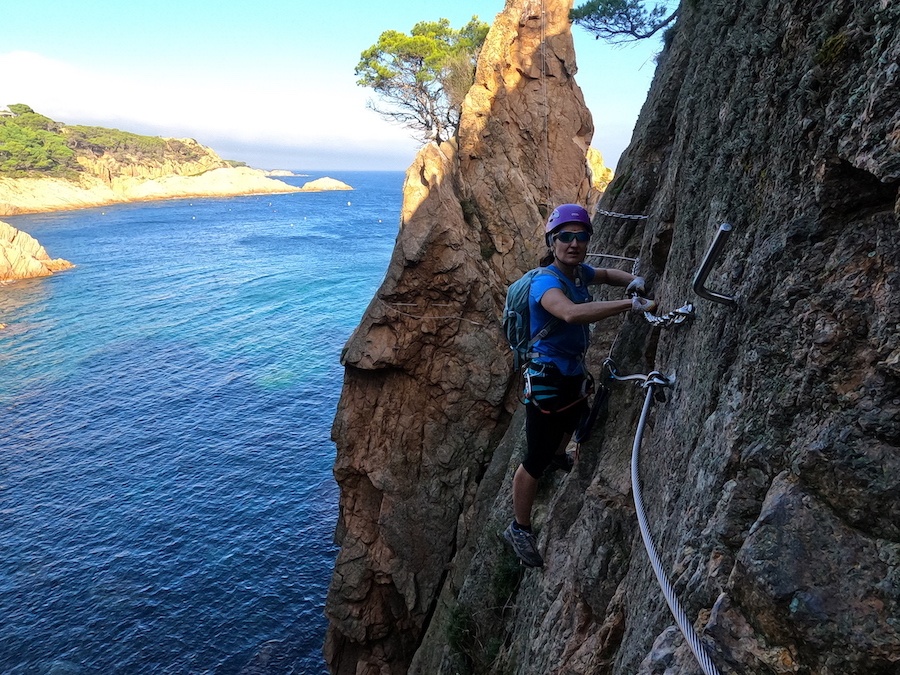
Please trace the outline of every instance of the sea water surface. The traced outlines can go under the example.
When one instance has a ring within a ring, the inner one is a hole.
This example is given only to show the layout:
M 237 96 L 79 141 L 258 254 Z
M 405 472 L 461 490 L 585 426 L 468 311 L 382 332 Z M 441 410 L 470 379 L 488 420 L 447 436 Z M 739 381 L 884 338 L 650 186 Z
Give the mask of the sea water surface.
M 74 270 L 0 286 L 0 397 L 0 674 L 238 673 L 266 641 L 278 641 L 279 672 L 326 673 L 321 651 L 325 633 L 324 600 L 336 551 L 332 541 L 339 495 L 331 473 L 335 450 L 329 436 L 342 381 L 339 353 L 384 276 L 397 232 L 403 176 L 402 172 L 327 172 L 354 187 L 354 191 L 198 199 L 142 203 L 4 219 L 38 239 L 51 255 L 76 263 Z M 285 179 L 299 185 L 325 173 Z

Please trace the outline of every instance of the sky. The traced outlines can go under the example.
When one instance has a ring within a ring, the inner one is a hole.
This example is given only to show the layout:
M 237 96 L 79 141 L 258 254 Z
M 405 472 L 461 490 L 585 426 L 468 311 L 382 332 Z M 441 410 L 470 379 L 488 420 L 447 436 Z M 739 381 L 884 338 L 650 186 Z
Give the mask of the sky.
M 225 157 L 265 169 L 322 170 L 406 170 L 420 145 L 405 128 L 387 122 L 365 105 L 375 92 L 357 85 L 354 71 L 363 50 L 376 43 L 381 31 L 393 29 L 408 33 L 417 21 L 446 18 L 458 29 L 475 15 L 489 24 L 503 8 L 505 0 L 393 0 L 383 3 L 370 0 L 130 0 L 0 0 L 0 107 L 20 102 L 59 122 L 113 127 L 142 134 L 194 138 Z M 576 78 L 595 121 L 594 145 L 612 168 L 627 145 L 654 72 L 658 38 L 627 46 L 608 45 L 573 25 L 578 69 Z

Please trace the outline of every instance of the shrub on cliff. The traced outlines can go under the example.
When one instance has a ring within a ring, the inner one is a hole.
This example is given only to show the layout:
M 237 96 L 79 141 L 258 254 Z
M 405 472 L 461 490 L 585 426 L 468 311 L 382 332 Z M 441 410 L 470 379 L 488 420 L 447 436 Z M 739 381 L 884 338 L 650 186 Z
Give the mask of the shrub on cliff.
M 473 16 L 470 22 L 460 30 L 453 29 L 446 18 L 434 22 L 418 22 L 408 35 L 394 30 L 383 31 L 376 44 L 363 51 L 355 72 L 359 79 L 357 84 L 374 89 L 382 98 L 384 106 L 371 101 L 368 106 L 384 117 L 411 129 L 424 140 L 444 141 L 456 132 L 462 101 L 473 81 L 476 60 L 490 26 Z
M 677 18 L 678 10 L 669 10 L 669 2 L 663 2 L 648 8 L 643 0 L 591 0 L 570 10 L 571 20 L 595 35 L 597 39 L 603 39 L 610 42 L 626 42 L 649 38 L 670 24 Z
M 96 155 L 109 154 L 121 161 L 148 160 L 163 160 L 171 158 L 181 161 L 197 161 L 205 156 L 200 145 L 191 145 L 176 139 L 169 139 L 158 137 L 141 135 L 116 129 L 93 126 L 74 125 L 65 127 L 63 131 L 67 145 L 75 150 L 88 151 Z

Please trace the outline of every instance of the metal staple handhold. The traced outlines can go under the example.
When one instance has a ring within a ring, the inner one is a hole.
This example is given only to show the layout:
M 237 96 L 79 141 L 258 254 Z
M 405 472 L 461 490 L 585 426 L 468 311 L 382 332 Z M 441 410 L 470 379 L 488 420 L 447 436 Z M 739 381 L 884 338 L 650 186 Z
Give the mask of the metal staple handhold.
M 727 223 L 722 223 L 719 228 L 693 280 L 692 289 L 697 295 L 705 299 L 732 307 L 736 305 L 735 298 L 711 291 L 703 286 L 714 264 L 720 256 L 733 227 Z

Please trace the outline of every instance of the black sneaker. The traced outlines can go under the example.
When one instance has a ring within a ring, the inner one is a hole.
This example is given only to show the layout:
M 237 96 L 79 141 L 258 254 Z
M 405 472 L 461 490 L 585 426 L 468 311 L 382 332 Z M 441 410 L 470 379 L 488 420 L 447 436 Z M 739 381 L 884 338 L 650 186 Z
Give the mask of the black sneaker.
M 556 470 L 560 470 L 566 473 L 570 472 L 574 465 L 574 459 L 573 455 L 566 453 L 561 454 L 555 454 L 548 468 L 552 471 Z
M 544 562 L 537 549 L 536 540 L 533 533 L 522 529 L 516 528 L 514 521 L 506 529 L 503 533 L 503 537 L 511 546 L 517 556 L 524 565 L 528 567 L 543 567 Z

